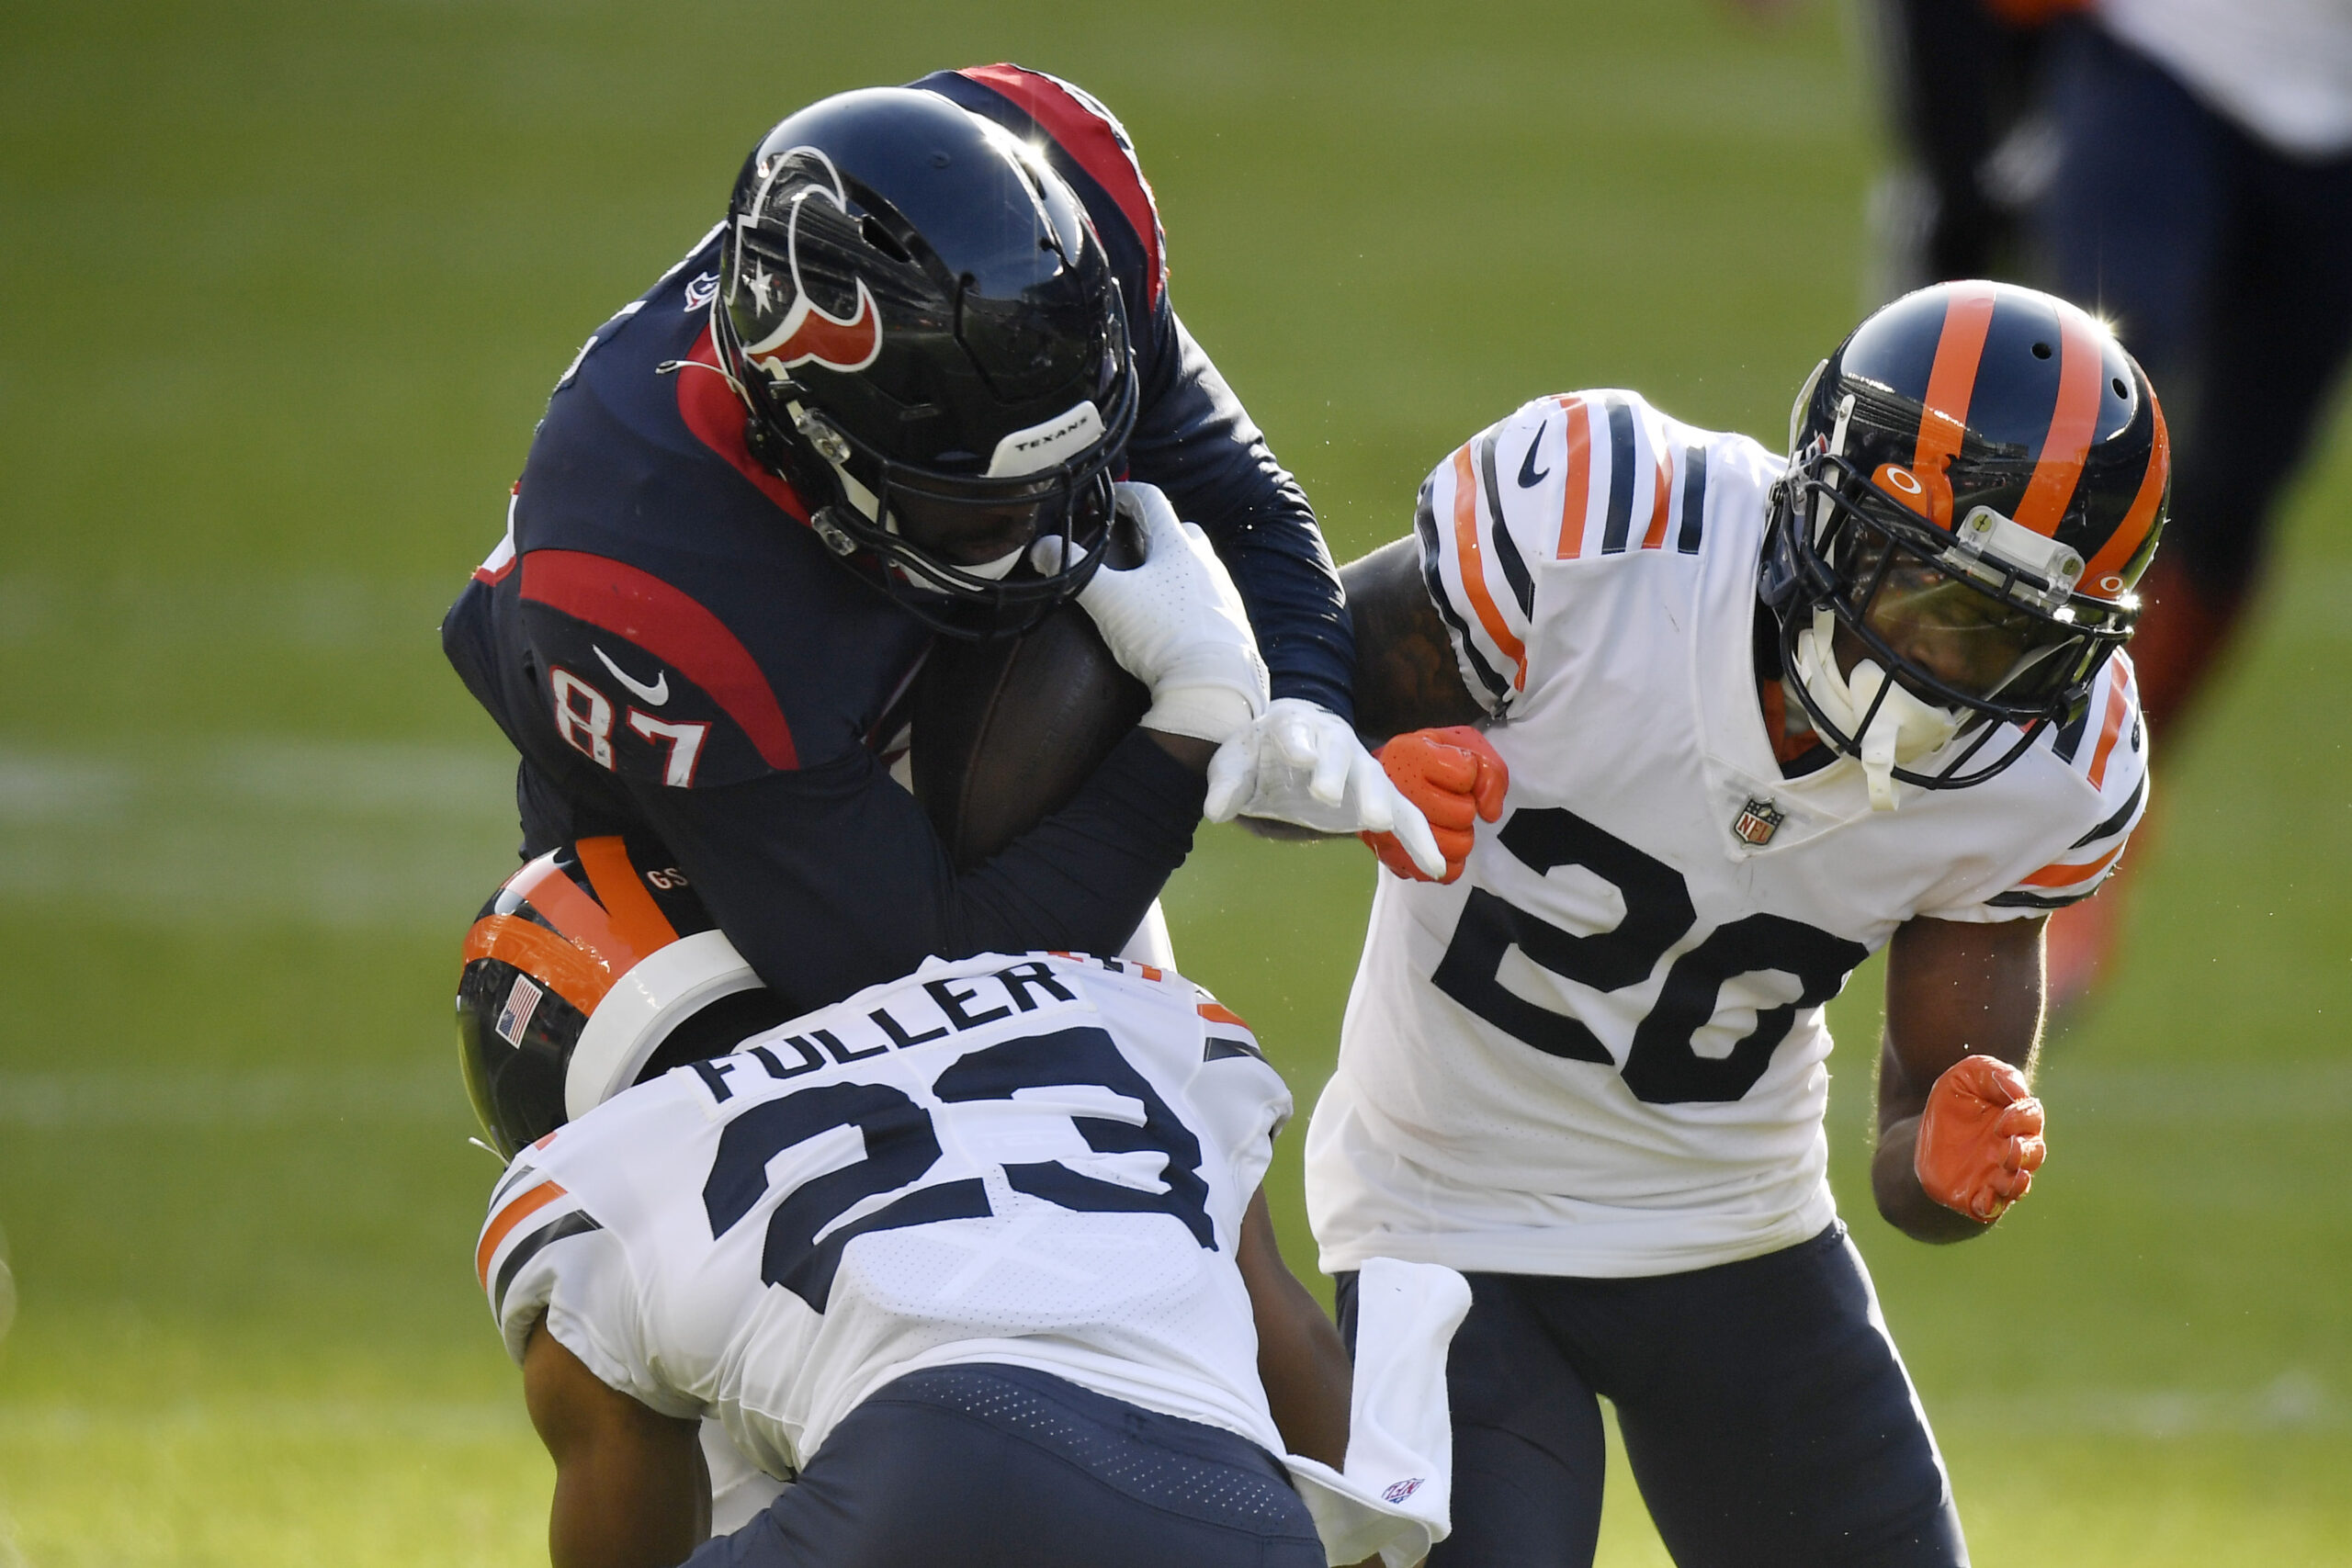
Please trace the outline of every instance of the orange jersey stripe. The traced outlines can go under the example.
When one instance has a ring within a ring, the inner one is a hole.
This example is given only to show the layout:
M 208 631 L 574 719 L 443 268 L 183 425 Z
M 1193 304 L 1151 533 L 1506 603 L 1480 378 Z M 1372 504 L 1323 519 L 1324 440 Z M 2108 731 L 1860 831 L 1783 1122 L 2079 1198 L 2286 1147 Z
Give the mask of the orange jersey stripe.
M 2085 569 L 2079 581 L 2093 592 L 2103 593 L 2121 592 L 2120 575 L 2142 545 L 2154 523 L 2170 473 L 2168 434 L 2163 412 L 2151 389 L 2150 401 L 2154 422 L 2153 452 L 2143 482 L 2122 523 Z M 2105 586 L 2105 580 L 2113 576 L 2119 580 L 2113 589 Z
M 2118 858 L 2125 846 L 2120 844 L 2096 861 L 2084 864 L 2052 863 L 2023 879 L 2020 886 L 2050 887 L 2070 886 L 2088 879 L 2103 871 Z
M 2087 775 L 2088 782 L 2095 788 L 2100 787 L 2111 752 L 2121 732 L 2128 706 L 2126 686 L 2119 672 L 2110 673 L 2110 692 L 2102 720 L 2102 728 Z
M 1229 1024 L 1247 1030 L 1250 1027 L 1240 1016 L 1215 1001 L 1204 1001 L 1198 1004 L 1196 1010 L 1200 1017 L 1211 1021 Z
M 614 983 L 614 976 L 594 957 L 562 937 L 520 916 L 491 915 L 475 921 L 461 948 L 461 965 L 483 957 L 498 959 L 537 977 L 583 1015 L 591 1013 Z
M 1556 558 L 1572 558 L 1580 555 L 1589 503 L 1590 469 L 1590 412 L 1579 398 L 1558 399 L 1566 416 L 1564 434 L 1566 470 L 1561 525 Z
M 1658 455 L 1654 487 L 1653 509 L 1650 523 L 1639 548 L 1649 550 L 1661 548 L 1666 536 L 1672 482 L 1671 468 L 1662 449 Z
M 1954 287 L 1932 365 L 1911 469 L 1926 489 L 1932 519 L 1943 526 L 1951 526 L 1951 498 L 1946 471 L 1949 461 L 1959 450 L 1995 306 L 1995 295 L 1990 288 Z
M 2049 430 L 2014 521 L 2046 536 L 2054 536 L 2075 490 L 2094 436 L 2105 377 L 2100 338 L 2092 323 L 2078 312 L 2062 309 L 2060 386 Z
M 630 950 L 626 955 L 616 953 L 604 955 L 617 968 L 625 967 L 677 940 L 678 935 L 643 884 L 628 858 L 623 840 L 619 836 L 597 836 L 578 840 L 576 849 L 597 896 L 609 916 L 610 930 Z
M 509 1202 L 495 1215 L 484 1232 L 477 1249 L 477 1273 L 482 1288 L 487 1289 L 490 1263 L 498 1248 L 517 1225 L 533 1213 L 566 1195 L 566 1190 L 550 1179 L 530 1189 Z
M 1480 622 L 1499 650 L 1515 664 L 1514 689 L 1523 689 L 1526 671 L 1525 647 L 1511 631 L 1496 604 L 1486 581 L 1477 532 L 1476 507 L 1477 485 L 1471 446 L 1466 445 L 1456 450 L 1453 459 L 1456 491 L 1454 501 L 1454 527 L 1461 579 Z

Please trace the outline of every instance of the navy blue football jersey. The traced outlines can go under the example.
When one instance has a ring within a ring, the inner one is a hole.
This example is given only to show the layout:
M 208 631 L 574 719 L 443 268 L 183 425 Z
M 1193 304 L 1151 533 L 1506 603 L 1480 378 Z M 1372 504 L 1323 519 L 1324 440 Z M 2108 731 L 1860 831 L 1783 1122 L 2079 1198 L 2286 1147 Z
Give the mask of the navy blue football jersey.
M 914 800 L 888 777 L 884 754 L 904 727 L 899 712 L 931 640 L 928 629 L 831 557 L 808 526 L 808 507 L 746 448 L 743 409 L 719 369 L 708 322 L 720 246 L 718 229 L 594 334 L 558 383 L 510 502 L 508 535 L 465 590 L 442 627 L 447 657 L 523 755 L 517 790 L 526 857 L 589 833 L 650 830 L 662 840 L 748 962 L 797 1009 L 822 1005 L 933 955 L 1039 949 L 1116 951 L 1189 849 L 1203 784 L 1146 737 L 1130 736 L 1071 804 L 979 870 L 958 876 Z M 1207 531 L 1238 581 L 1281 694 L 1305 696 L 1345 714 L 1352 651 L 1336 574 L 1304 497 L 1170 307 L 1157 209 L 1123 130 L 1092 98 L 1054 78 L 1001 64 L 917 82 L 1038 142 L 1085 202 L 1122 281 L 1142 394 L 1127 477 L 1155 483 Z

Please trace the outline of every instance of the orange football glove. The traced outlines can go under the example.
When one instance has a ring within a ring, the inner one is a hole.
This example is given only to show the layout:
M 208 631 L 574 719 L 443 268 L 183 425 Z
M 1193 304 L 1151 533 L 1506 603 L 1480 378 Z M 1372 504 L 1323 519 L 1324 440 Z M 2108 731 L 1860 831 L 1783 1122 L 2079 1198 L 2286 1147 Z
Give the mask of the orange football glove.
M 2032 1174 L 2046 1159 L 2043 1108 L 2017 1067 L 1991 1055 L 1971 1055 L 1940 1075 L 1932 1088 L 1918 1127 L 1915 1147 L 1915 1172 L 1927 1194 L 1940 1204 L 1987 1224 L 2030 1189 Z
M 1494 822 L 1499 818 L 1509 784 L 1509 768 L 1482 733 L 1469 726 L 1420 729 L 1396 737 L 1374 752 L 1393 785 L 1424 815 L 1447 866 L 1440 883 L 1450 883 L 1458 877 L 1475 843 L 1474 818 Z M 1390 872 L 1407 879 L 1429 881 L 1391 833 L 1359 833 Z

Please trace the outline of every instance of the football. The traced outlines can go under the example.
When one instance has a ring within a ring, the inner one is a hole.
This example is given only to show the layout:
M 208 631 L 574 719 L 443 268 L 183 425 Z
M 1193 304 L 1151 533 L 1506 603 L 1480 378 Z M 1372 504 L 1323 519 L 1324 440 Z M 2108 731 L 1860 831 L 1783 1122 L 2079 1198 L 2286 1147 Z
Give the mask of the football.
M 910 763 L 914 790 L 959 871 L 983 864 L 1030 827 L 1066 804 L 1150 705 L 1148 690 L 1116 663 L 1088 615 L 1073 603 L 1056 609 L 1026 635 L 981 642 L 941 638 L 929 656 L 913 694 Z

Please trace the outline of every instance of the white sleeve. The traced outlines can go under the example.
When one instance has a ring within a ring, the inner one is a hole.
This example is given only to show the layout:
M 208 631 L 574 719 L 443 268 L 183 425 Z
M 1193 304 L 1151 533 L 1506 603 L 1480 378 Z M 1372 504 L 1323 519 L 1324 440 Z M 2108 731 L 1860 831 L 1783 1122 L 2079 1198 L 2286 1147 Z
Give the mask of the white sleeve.
M 1465 686 L 1492 716 L 1500 718 L 1545 671 L 1531 667 L 1535 628 L 1546 575 L 1557 565 L 1661 551 L 1696 556 L 1702 533 L 1708 446 L 1630 391 L 1605 389 L 1537 399 L 1456 449 L 1430 473 L 1421 488 L 1414 521 L 1426 588 L 1450 631 Z
M 492 1212 L 478 1244 L 477 1269 L 510 1357 L 521 1365 L 531 1330 L 544 1313 L 547 1329 L 602 1382 L 666 1416 L 693 1416 L 703 1414 L 700 1403 L 673 1391 L 652 1371 L 643 1351 L 643 1304 L 623 1245 L 559 1181 L 520 1162 L 493 1193 Z
M 2056 737 L 2053 753 L 2096 791 L 2095 820 L 2058 855 L 2008 886 L 1969 908 L 1923 910 L 1938 919 L 1984 922 L 2037 917 L 2091 897 L 2115 871 L 2133 829 L 2146 811 L 2150 784 L 2147 737 L 2139 705 L 2135 675 L 2128 657 L 2119 651 L 2095 682 L 2084 716 Z

